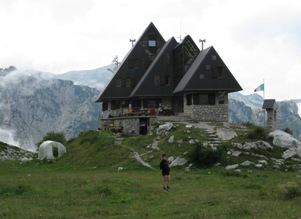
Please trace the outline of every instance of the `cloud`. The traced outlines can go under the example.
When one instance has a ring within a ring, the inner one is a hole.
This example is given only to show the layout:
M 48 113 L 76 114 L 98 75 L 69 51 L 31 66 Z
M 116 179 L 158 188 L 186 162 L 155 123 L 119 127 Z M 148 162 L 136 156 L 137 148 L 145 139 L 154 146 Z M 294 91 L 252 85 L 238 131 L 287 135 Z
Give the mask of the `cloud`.
M 131 47 L 130 39 L 137 39 L 152 20 L 166 41 L 173 36 L 182 38 L 189 33 L 196 43 L 201 39 L 206 39 L 205 47 L 213 45 L 243 88 L 245 94 L 250 94 L 264 79 L 266 83 L 266 97 L 281 100 L 291 98 L 298 98 L 299 87 L 295 82 L 301 79 L 298 73 L 301 54 L 301 46 L 300 42 L 301 34 L 301 2 L 297 0 L 256 0 L 252 1 L 244 0 L 217 0 L 213 1 L 197 0 L 190 0 L 189 4 L 183 0 L 155 0 L 151 1 L 137 0 L 114 0 L 110 1 L 84 0 L 45 0 L 41 1 L 31 0 L 24 1 L 18 0 L 1 0 L 0 5 L 0 25 L 5 34 L 1 34 L 0 49 L 0 67 L 12 65 L 22 69 L 34 69 L 56 73 L 60 73 L 75 70 L 86 70 L 108 65 L 116 54 L 121 61 Z M 280 87 L 287 91 L 292 89 L 292 92 L 283 92 Z
M 10 145 L 20 147 L 20 142 L 15 140 L 15 131 L 10 129 L 4 129 L 0 128 L 0 141 Z
M 1 78 L 0 83 L 0 87 L 10 89 L 15 89 L 15 87 L 13 87 L 17 85 L 20 86 L 20 82 L 26 80 L 31 80 L 33 79 L 42 81 L 41 80 L 49 79 L 51 78 L 53 74 L 45 72 L 42 72 L 34 70 L 14 70 L 16 71 L 9 72 L 7 75 L 3 76 L 0 77 Z

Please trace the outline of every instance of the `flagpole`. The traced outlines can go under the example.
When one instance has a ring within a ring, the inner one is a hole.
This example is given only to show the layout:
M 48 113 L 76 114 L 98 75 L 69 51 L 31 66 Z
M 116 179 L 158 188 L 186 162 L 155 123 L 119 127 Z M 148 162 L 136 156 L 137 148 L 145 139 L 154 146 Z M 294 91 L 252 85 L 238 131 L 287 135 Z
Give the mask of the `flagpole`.
M 265 99 L 265 82 L 263 78 L 263 83 L 264 87 L 263 92 L 263 99 Z
M 264 110 L 264 128 L 266 129 L 267 128 L 266 125 L 266 110 Z M 265 89 L 266 85 L 265 87 L 265 82 L 263 78 L 263 83 L 264 87 L 263 92 L 263 99 L 265 102 Z

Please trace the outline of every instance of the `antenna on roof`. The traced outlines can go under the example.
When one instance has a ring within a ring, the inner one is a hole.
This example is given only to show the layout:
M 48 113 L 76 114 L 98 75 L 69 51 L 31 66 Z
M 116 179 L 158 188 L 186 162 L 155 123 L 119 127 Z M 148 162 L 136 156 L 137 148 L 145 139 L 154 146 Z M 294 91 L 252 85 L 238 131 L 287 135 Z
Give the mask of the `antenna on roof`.
M 135 44 L 136 39 L 129 39 L 129 43 L 130 41 L 132 43 L 132 47 L 134 47 L 134 42 Z
M 202 45 L 202 51 L 203 49 L 203 45 L 206 41 L 206 39 L 203 40 L 199 39 L 199 43 L 200 41 Z
M 118 60 L 118 56 L 116 55 L 112 61 L 111 63 L 114 63 L 116 66 L 117 68 L 119 63 Z
M 183 41 L 182 40 L 181 35 L 181 29 L 182 23 L 182 19 L 181 17 L 180 26 L 180 36 L 175 38 L 179 38 L 179 42 Z

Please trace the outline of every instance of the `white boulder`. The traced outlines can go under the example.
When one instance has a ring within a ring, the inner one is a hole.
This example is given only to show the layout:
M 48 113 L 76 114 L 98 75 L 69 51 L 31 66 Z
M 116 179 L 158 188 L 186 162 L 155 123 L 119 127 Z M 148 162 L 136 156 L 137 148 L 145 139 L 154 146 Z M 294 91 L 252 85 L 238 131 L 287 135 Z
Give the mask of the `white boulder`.
M 247 160 L 243 162 L 239 165 L 244 166 L 248 166 L 255 165 L 255 163 Z
M 163 130 L 168 131 L 169 130 L 173 127 L 173 123 L 167 123 L 160 125 L 158 128 L 158 130 Z
M 240 164 L 236 164 L 232 165 L 229 165 L 224 168 L 227 170 L 231 170 L 236 169 L 239 165 Z
M 231 129 L 225 128 L 217 128 L 216 130 L 216 134 L 218 137 L 220 139 L 224 141 L 230 140 L 237 136 L 236 132 Z
M 170 136 L 169 140 L 168 138 L 168 143 L 174 143 L 174 136 Z
M 183 158 L 179 157 L 177 157 L 177 158 L 173 160 L 171 164 L 169 165 L 170 167 L 175 166 L 182 166 L 186 164 L 187 162 L 187 160 Z
M 285 148 L 296 148 L 301 147 L 301 142 L 296 139 L 291 135 L 285 132 L 280 130 L 276 130 L 276 131 L 269 133 L 269 136 L 273 137 L 273 144 L 280 147 Z

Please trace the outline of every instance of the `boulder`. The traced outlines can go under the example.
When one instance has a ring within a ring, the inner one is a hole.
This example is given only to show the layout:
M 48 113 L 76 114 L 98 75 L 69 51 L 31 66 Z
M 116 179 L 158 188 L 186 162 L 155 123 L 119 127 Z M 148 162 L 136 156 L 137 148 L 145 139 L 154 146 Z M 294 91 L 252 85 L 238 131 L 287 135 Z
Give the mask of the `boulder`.
M 235 165 L 229 165 L 225 167 L 226 170 L 230 170 L 235 169 L 240 165 L 237 164 L 233 164 Z
M 268 162 L 265 160 L 259 160 L 258 163 L 264 165 L 268 165 Z
M 170 136 L 169 140 L 168 138 L 168 143 L 174 143 L 174 136 Z
M 171 129 L 173 126 L 173 124 L 171 123 L 167 123 L 160 125 L 158 128 L 158 130 L 163 130 L 167 131 Z
M 297 147 L 299 148 L 290 148 L 287 150 L 283 152 L 282 157 L 283 158 L 285 159 L 294 158 L 292 157 L 299 158 L 300 160 L 301 156 L 301 147 Z
M 183 158 L 179 157 L 175 158 L 177 159 L 174 159 L 170 165 L 170 167 L 175 166 L 182 166 L 186 164 L 187 162 L 187 160 Z
M 216 130 L 216 134 L 218 137 L 220 139 L 224 141 L 230 140 L 237 136 L 236 132 L 231 129 L 225 128 L 217 128 Z
M 296 148 L 301 147 L 301 142 L 296 139 L 291 135 L 285 132 L 280 130 L 277 130 L 268 134 L 270 135 L 268 136 L 273 137 L 273 144 L 280 147 L 285 148 Z
M 255 165 L 255 163 L 247 160 L 243 162 L 239 165 L 244 166 L 248 166 Z
M 248 150 L 255 149 L 259 149 L 257 148 L 264 149 L 273 149 L 273 148 L 268 142 L 262 141 L 258 141 L 254 142 L 247 142 L 243 144 L 239 143 L 234 143 L 234 146 L 240 149 Z

